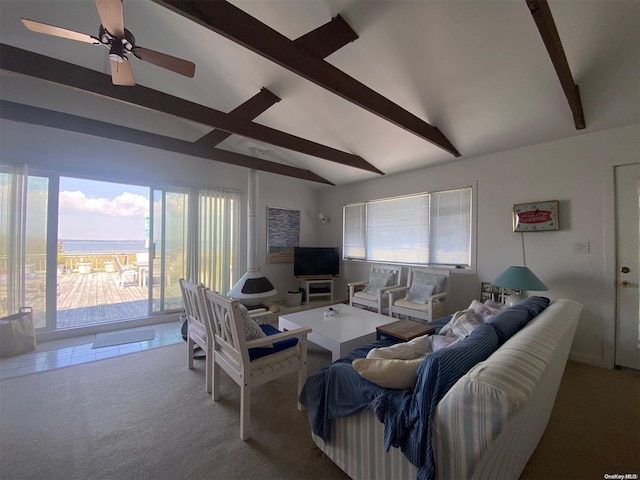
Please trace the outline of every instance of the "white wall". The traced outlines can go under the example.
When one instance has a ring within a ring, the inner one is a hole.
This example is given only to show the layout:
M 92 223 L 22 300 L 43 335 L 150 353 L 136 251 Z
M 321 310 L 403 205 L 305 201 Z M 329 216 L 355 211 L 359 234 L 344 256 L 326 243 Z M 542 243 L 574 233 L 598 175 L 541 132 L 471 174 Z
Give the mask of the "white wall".
M 560 231 L 525 233 L 526 263 L 549 288 L 549 292 L 538 292 L 552 298 L 571 298 L 583 304 L 584 308 L 571 353 L 572 359 L 600 366 L 612 367 L 615 324 L 615 244 L 613 200 L 613 166 L 640 161 L 640 124 L 591 134 L 584 134 L 568 139 L 470 159 L 465 159 L 417 171 L 324 190 L 319 195 L 319 208 L 332 218 L 332 223 L 318 230 L 323 243 L 340 245 L 342 206 L 350 202 L 473 185 L 477 190 L 477 258 L 475 274 L 457 274 L 452 284 L 450 311 L 464 309 L 472 299 L 479 297 L 480 282 L 490 282 L 510 265 L 522 265 L 521 235 L 512 232 L 511 208 L 513 204 L 533 201 L 560 200 Z M 342 283 L 366 278 L 367 266 L 350 262 L 344 265 Z M 590 254 L 573 254 L 574 242 L 590 241 Z

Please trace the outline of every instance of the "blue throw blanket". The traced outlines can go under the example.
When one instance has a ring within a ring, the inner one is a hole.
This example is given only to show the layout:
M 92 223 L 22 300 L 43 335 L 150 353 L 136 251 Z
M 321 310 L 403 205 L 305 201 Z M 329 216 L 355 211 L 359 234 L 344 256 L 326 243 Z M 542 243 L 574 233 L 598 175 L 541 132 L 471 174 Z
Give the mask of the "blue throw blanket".
M 386 347 L 396 342 L 388 340 L 382 340 L 365 347 L 356 349 L 347 356 L 322 369 L 307 379 L 299 398 L 300 402 L 306 409 L 313 433 L 319 436 L 328 444 L 331 436 L 330 428 L 332 419 L 356 414 L 368 408 L 373 401 L 387 390 L 361 377 L 350 364 L 354 358 L 364 358 L 370 349 L 376 347 Z

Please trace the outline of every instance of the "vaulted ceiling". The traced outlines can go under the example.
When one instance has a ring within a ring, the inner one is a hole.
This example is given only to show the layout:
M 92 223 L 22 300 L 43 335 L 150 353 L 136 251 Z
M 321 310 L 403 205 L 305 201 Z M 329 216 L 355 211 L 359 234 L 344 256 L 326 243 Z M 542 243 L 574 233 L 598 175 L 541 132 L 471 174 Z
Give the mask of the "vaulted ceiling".
M 485 154 L 621 126 L 640 123 L 640 1 L 553 1 L 533 0 L 481 1 L 414 1 L 292 0 L 195 2 L 124 0 L 124 24 L 134 34 L 138 45 L 195 62 L 195 76 L 191 79 L 129 56 L 136 87 L 112 86 L 107 50 L 88 44 L 28 31 L 19 19 L 25 18 L 96 36 L 101 21 L 93 0 L 1 1 L 0 6 L 0 116 L 4 119 L 75 131 L 302 178 L 317 184 L 344 184 L 448 162 L 469 160 Z

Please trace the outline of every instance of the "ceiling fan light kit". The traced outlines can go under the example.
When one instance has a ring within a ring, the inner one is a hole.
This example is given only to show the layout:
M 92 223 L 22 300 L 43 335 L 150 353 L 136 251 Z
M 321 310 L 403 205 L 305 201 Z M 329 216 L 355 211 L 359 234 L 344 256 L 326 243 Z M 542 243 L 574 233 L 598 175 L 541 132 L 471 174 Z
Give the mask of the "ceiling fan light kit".
M 195 64 L 183 59 L 155 51 L 136 46 L 133 34 L 124 27 L 123 5 L 122 0 L 96 0 L 96 6 L 102 23 L 99 28 L 98 37 L 23 18 L 21 19 L 26 28 L 35 32 L 107 47 L 109 51 L 108 57 L 111 63 L 112 83 L 116 85 L 133 86 L 135 82 L 126 53 L 132 53 L 136 58 L 182 75 L 191 78 L 195 75 Z

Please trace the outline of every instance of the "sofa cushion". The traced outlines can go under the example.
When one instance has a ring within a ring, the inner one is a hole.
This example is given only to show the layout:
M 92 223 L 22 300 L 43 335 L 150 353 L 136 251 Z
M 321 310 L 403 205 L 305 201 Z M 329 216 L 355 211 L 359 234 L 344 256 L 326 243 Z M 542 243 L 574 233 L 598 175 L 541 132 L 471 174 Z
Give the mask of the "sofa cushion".
M 423 356 L 408 360 L 401 359 L 373 358 L 355 359 L 352 363 L 353 368 L 364 378 L 384 388 L 396 389 L 400 390 L 413 388 L 416 380 L 416 373 L 420 365 L 427 356 Z
M 501 343 L 505 342 L 548 306 L 550 302 L 549 298 L 533 296 L 535 297 L 529 297 L 517 305 L 503 309 L 500 313 L 487 319 L 486 323 L 492 326 L 496 331 Z
M 394 305 L 396 307 L 406 308 L 420 312 L 425 312 L 429 311 L 430 305 L 425 303 L 425 304 L 421 303 L 411 302 L 405 298 L 395 300 Z
M 384 359 L 394 359 L 409 360 L 424 356 L 426 354 L 432 351 L 431 337 L 427 334 L 413 339 L 407 342 L 400 342 L 387 347 L 373 348 L 367 353 L 366 358 L 371 359 L 375 358 Z
M 299 343 L 297 338 L 289 338 L 273 343 L 271 347 L 263 347 L 249 348 L 248 350 L 250 361 L 253 361 L 264 356 L 279 352 L 295 346 Z M 276 328 L 269 324 L 258 325 L 266 336 L 274 335 L 282 332 Z

